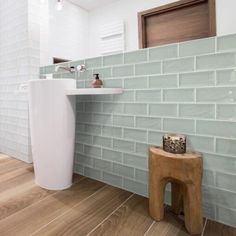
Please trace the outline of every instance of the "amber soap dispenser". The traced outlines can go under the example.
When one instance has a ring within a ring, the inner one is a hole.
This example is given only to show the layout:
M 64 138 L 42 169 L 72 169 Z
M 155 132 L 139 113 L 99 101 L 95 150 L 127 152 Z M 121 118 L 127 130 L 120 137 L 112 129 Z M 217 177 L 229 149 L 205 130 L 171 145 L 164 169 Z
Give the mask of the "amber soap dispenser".
M 95 88 L 102 88 L 103 86 L 103 82 L 101 79 L 100 81 L 99 74 L 94 74 L 95 78 L 92 82 L 92 87 Z

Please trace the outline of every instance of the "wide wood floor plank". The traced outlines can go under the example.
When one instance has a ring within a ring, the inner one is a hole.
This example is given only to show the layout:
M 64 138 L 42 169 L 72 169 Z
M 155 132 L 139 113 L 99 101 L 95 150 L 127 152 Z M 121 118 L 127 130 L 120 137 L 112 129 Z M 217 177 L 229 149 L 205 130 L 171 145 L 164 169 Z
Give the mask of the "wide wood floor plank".
M 122 235 L 137 236 L 143 236 L 149 228 L 153 222 L 151 218 L 148 213 L 148 199 L 137 195 L 134 195 L 116 211 L 106 220 L 93 231 L 88 235 L 93 236 L 118 236 Z
M 82 236 L 86 235 L 107 217 L 129 197 L 131 196 L 131 193 L 111 186 L 107 186 L 82 203 L 78 205 L 65 214 L 58 218 L 54 221 L 49 224 L 37 233 L 32 235 L 42 236 L 42 235 L 46 236 L 50 235 L 57 236 L 65 235 L 63 236 Z
M 33 186 L 29 188 L 27 188 L 20 193 L 15 195 L 10 198 L 6 198 L 5 200 L 1 200 L 0 203 L 0 220 L 1 220 L 25 208 L 37 202 L 54 193 L 55 193 L 55 191 L 51 191 L 41 188 L 37 186 Z
M 204 236 L 236 236 L 236 228 L 231 227 L 214 221 L 208 220 L 207 221 L 207 222 L 204 233 Z
M 88 197 L 99 189 L 105 185 L 100 182 L 89 179 L 82 179 L 81 181 L 75 184 L 69 189 L 55 193 L 55 194 L 50 196 L 35 204 L 24 209 L 19 212 L 0 221 L 0 236 L 25 236 L 29 235 L 51 221 L 55 218 L 69 210 L 69 209 L 83 200 Z
M 17 160 L 13 158 L 10 158 L 12 159 L 8 161 L 2 165 L 0 165 L 0 175 L 2 175 L 11 172 L 9 171 L 13 171 L 19 168 L 24 168 L 28 166 L 29 164 L 19 160 Z
M 167 210 L 165 212 L 165 216 L 163 220 L 154 224 L 153 225 L 147 233 L 146 236 L 155 236 L 159 235 L 162 236 L 190 236 L 186 230 L 184 226 L 184 221 L 180 220 L 178 217 Z

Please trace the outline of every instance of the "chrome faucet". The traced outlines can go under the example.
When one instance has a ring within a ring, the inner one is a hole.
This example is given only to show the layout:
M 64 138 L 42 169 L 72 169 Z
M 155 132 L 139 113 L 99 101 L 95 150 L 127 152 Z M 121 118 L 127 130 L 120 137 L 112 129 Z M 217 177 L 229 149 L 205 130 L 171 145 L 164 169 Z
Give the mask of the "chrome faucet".
M 83 63 L 82 65 L 78 65 L 77 67 L 71 66 L 72 67 L 57 66 L 55 68 L 55 72 L 58 72 L 59 69 L 62 69 L 70 72 L 71 73 L 80 72 L 84 72 L 86 71 L 86 67 Z

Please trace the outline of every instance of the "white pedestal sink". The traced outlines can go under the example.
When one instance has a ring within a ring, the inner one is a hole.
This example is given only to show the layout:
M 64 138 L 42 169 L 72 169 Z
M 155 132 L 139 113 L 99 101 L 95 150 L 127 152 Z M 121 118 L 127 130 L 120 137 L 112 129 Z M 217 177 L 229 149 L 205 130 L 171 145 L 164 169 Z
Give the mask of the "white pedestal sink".
M 70 97 L 66 96 L 67 90 L 76 88 L 76 81 L 72 79 L 40 79 L 38 80 L 33 80 L 29 82 L 29 96 L 31 137 L 33 158 L 35 174 L 35 182 L 40 186 L 47 189 L 56 190 L 65 189 L 71 186 L 72 181 L 74 150 L 75 126 L 75 97 Z
M 122 93 L 122 89 L 116 88 L 76 89 L 76 81 L 72 79 L 39 79 L 35 80 L 29 81 L 29 96 L 30 118 L 31 140 L 36 184 L 46 189 L 57 190 L 65 189 L 71 186 L 72 181 L 74 149 L 75 129 L 75 95 L 113 94 Z

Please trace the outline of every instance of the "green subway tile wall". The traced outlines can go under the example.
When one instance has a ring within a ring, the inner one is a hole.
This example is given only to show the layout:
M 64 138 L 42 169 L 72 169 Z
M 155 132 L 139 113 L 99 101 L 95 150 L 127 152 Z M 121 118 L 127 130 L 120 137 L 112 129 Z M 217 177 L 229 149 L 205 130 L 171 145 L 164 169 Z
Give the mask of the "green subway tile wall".
M 77 118 L 75 160 L 75 172 L 91 177 L 145 196 L 148 196 L 148 149 L 150 145 L 161 145 L 162 135 L 167 132 L 179 132 L 188 135 L 188 148 L 202 152 L 204 163 L 203 188 L 203 209 L 206 217 L 235 226 L 236 218 L 236 34 L 218 37 L 196 40 L 120 54 L 70 62 L 74 66 L 85 63 L 88 70 L 82 74 L 70 74 L 61 70 L 55 73 L 52 65 L 40 68 L 40 74 L 54 73 L 54 78 L 76 78 L 78 87 L 89 87 L 91 82 L 93 73 L 100 73 L 106 87 L 124 87 L 124 94 L 117 95 L 77 96 Z M 168 188 L 166 194 L 166 201 L 170 202 L 170 193 Z

